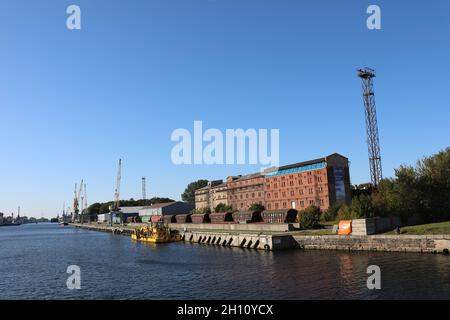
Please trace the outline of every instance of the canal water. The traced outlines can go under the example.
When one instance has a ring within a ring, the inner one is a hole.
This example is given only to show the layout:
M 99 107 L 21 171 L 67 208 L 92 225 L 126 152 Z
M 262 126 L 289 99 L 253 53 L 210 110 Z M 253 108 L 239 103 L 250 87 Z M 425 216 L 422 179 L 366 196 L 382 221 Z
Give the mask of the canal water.
M 129 237 L 60 226 L 53 223 L 0 228 L 0 299 L 414 299 L 450 299 L 450 256 L 427 254 L 323 251 L 305 251 L 299 250 L 268 252 L 246 249 L 179 243 L 152 245 L 133 242 Z M 381 269 L 381 290 L 368 290 L 366 283 L 368 275 L 366 271 L 369 265 L 378 265 Z M 66 283 L 70 275 L 66 273 L 68 265 L 78 265 L 81 271 L 81 290 L 68 290 Z

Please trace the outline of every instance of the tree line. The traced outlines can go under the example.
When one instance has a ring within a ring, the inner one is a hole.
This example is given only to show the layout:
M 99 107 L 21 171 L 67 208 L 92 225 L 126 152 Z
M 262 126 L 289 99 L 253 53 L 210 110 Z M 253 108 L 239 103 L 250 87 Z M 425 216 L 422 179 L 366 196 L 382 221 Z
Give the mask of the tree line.
M 174 202 L 175 200 L 169 198 L 161 197 L 154 197 L 150 199 L 143 199 L 135 200 L 132 198 L 129 200 L 120 200 L 120 207 L 145 206 L 149 206 L 157 203 L 161 203 Z M 87 213 L 91 220 L 95 220 L 98 214 L 110 213 L 110 207 L 114 204 L 113 200 L 108 202 L 99 203 L 99 202 L 91 204 L 87 209 Z
M 450 147 L 435 154 L 417 161 L 416 166 L 403 165 L 395 170 L 395 177 L 381 180 L 376 190 L 369 186 L 353 188 L 351 205 L 335 206 L 329 208 L 323 215 L 322 220 L 368 218 L 378 216 L 399 216 L 404 223 L 410 218 L 415 216 L 424 222 L 436 222 L 450 219 Z

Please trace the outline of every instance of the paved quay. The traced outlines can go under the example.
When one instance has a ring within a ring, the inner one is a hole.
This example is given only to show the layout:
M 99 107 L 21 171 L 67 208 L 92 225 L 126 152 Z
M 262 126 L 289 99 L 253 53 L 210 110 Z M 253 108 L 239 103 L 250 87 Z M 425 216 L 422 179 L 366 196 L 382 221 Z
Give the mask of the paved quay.
M 292 231 L 290 226 L 285 225 L 251 224 L 246 225 L 232 224 L 169 224 L 170 228 L 180 234 L 183 241 L 207 245 L 215 245 L 274 251 L 275 250 L 290 249 L 323 250 L 368 251 L 401 252 L 432 253 L 441 253 L 448 254 L 450 250 L 450 235 L 370 235 L 366 236 L 356 235 L 345 236 L 339 235 L 308 235 L 303 231 Z M 96 231 L 107 232 L 130 236 L 133 230 L 146 224 L 134 223 L 123 226 L 118 225 L 110 226 L 105 224 L 89 223 L 81 224 L 72 222 L 71 226 Z

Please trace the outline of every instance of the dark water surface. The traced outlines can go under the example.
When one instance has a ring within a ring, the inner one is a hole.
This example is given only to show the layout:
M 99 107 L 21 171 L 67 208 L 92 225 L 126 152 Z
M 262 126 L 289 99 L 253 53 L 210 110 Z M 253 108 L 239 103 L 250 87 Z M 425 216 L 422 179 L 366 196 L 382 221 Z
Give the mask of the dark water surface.
M 310 299 L 394 299 L 427 298 L 450 299 L 450 256 L 427 254 L 361 252 L 356 253 L 333 251 L 304 251 L 300 250 L 271 252 L 181 243 L 154 245 L 133 242 L 129 237 L 59 226 L 54 223 L 0 228 L 0 299 Z M 81 290 L 67 290 L 66 281 L 69 276 L 66 272 L 68 265 L 78 265 L 81 269 Z M 381 269 L 381 290 L 368 290 L 366 284 L 368 275 L 366 270 L 369 265 L 378 265 Z

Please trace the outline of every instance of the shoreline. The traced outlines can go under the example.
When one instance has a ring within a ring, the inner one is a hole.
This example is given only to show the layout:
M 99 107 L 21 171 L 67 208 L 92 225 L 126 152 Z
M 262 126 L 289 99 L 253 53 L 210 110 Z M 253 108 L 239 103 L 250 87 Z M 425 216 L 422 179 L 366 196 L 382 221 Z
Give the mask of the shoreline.
M 258 230 L 252 230 L 248 227 L 243 230 L 232 230 L 225 225 L 217 224 L 182 224 L 178 225 L 170 224 L 170 228 L 179 232 L 183 241 L 192 243 L 227 246 L 274 251 L 286 249 L 321 250 L 359 251 L 390 252 L 433 253 L 449 254 L 450 248 L 450 235 L 351 235 L 347 236 L 335 235 L 305 235 L 298 231 L 290 231 L 280 232 L 280 227 L 271 224 L 272 231 L 264 231 L 260 226 Z M 125 226 L 111 226 L 102 224 L 70 223 L 69 226 L 90 230 L 130 236 L 135 227 L 139 227 L 144 224 L 133 224 Z

